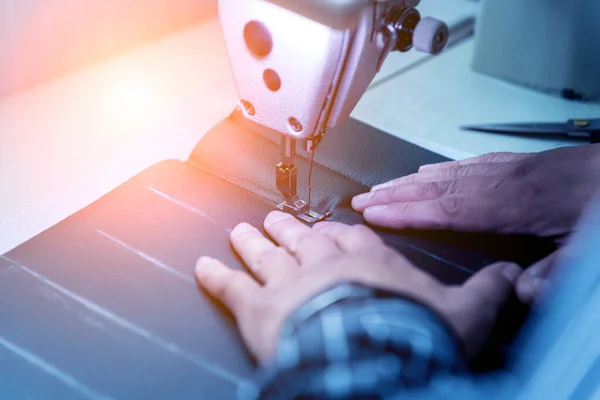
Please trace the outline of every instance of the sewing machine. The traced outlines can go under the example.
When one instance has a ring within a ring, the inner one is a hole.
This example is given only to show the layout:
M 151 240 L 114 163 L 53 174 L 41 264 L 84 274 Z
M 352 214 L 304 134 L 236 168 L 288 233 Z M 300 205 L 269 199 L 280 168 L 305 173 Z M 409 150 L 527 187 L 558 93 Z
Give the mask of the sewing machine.
M 285 200 L 278 207 L 311 224 L 328 218 L 311 210 L 311 183 L 314 154 L 327 131 L 346 121 L 391 51 L 407 52 L 412 48 L 431 54 L 439 54 L 446 45 L 449 34 L 447 24 L 432 18 L 422 18 L 416 8 L 421 0 L 305 0 L 300 2 L 291 0 L 219 0 L 219 12 L 239 97 L 239 108 L 246 118 L 262 126 L 282 134 L 282 161 L 276 166 L 276 185 Z M 300 199 L 297 192 L 296 141 L 302 141 L 309 156 L 308 201 Z
M 0 365 L 4 366 L 0 398 L 181 398 L 232 399 L 255 367 L 241 343 L 234 324 L 196 287 L 192 267 L 200 256 L 209 255 L 240 271 L 244 267 L 229 245 L 229 232 L 242 220 L 258 226 L 281 197 L 272 184 L 272 169 L 279 159 L 279 145 L 238 123 L 238 114 L 226 119 L 238 98 L 227 67 L 228 62 L 216 18 L 141 50 L 135 49 L 123 59 L 62 78 L 0 104 L 1 137 L 0 252 L 0 302 Z M 568 103 L 471 72 L 472 38 L 454 42 L 452 49 L 424 64 L 418 54 L 393 54 L 342 130 L 330 130 L 319 150 L 313 181 L 324 186 L 313 197 L 319 211 L 333 210 L 336 221 L 353 225 L 364 221 L 349 207 L 349 199 L 372 185 L 414 172 L 420 165 L 445 160 L 437 153 L 457 159 L 493 151 L 540 151 L 566 144 L 561 142 L 465 133 L 453 128 L 477 115 L 481 122 L 535 118 L 564 119 L 598 114 L 598 105 Z M 401 3 L 354 1 L 355 7 L 326 9 L 333 1 L 296 0 L 283 7 L 279 3 L 239 0 L 222 3 L 232 10 L 223 13 L 229 45 L 241 99 L 249 101 L 255 109 L 252 121 L 264 126 L 281 123 L 283 136 L 302 142 L 324 127 L 339 125 L 376 71 L 390 30 L 379 28 L 379 48 L 369 52 L 358 44 L 373 43 L 363 35 L 379 6 Z M 470 276 L 468 271 L 526 250 L 530 259 L 528 243 L 506 247 L 506 254 L 479 248 L 482 241 L 457 236 L 437 242 L 438 235 L 417 236 L 380 232 L 386 242 L 442 281 L 458 285 Z M 477 2 L 466 0 L 433 0 L 422 4 L 454 27 L 474 15 Z M 246 24 L 254 19 L 271 30 L 272 52 L 262 58 L 249 54 L 243 34 Z M 338 94 L 327 107 L 309 98 L 306 91 L 327 88 L 333 81 Z M 141 102 L 115 113 L 115 100 L 132 99 L 123 88 L 136 88 Z M 263 76 L 267 68 L 278 73 L 281 89 L 271 93 Z M 286 128 L 291 116 L 302 122 L 303 133 L 293 136 Z M 349 60 L 336 79 L 325 73 L 325 65 L 335 69 L 344 60 Z M 309 125 L 310 116 L 330 113 L 328 123 Z M 335 47 L 336 30 L 349 44 Z M 296 164 L 305 172 L 308 164 L 299 156 Z M 297 37 L 274 31 L 288 27 Z M 165 114 L 168 108 L 177 108 L 173 115 Z

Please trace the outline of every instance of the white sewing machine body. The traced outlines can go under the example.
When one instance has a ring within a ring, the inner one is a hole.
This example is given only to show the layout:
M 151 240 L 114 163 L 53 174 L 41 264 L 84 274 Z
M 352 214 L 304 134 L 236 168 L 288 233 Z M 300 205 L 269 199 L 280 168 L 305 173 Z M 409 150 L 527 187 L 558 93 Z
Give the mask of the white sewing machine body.
M 290 0 L 219 0 L 219 11 L 240 101 L 239 107 L 247 118 L 260 125 L 282 134 L 282 162 L 277 165 L 275 181 L 284 198 L 280 208 L 310 222 L 315 222 L 324 217 L 312 214 L 310 198 L 313 154 L 328 129 L 336 126 L 347 120 L 389 54 L 394 50 L 407 51 L 413 47 L 432 54 L 441 52 L 448 40 L 448 28 L 444 23 L 430 18 L 423 19 L 415 8 L 421 0 L 310 0 L 301 2 Z M 303 140 L 310 159 L 308 183 L 308 204 L 297 197 L 296 140 Z
M 254 0 L 219 0 L 219 10 L 242 109 L 246 117 L 261 125 L 298 139 L 314 138 L 347 120 L 388 54 L 397 48 L 398 36 L 385 26 L 396 24 L 399 30 L 402 23 L 411 22 L 411 26 L 404 26 L 410 36 L 402 51 L 407 51 L 413 46 L 412 36 L 419 37 L 422 51 L 439 52 L 441 48 L 434 50 L 427 48 L 440 28 L 444 28 L 443 24 L 418 24 L 421 18 L 414 8 L 421 0 L 398 0 L 380 1 L 348 0 L 310 1 L 306 2 Z M 394 20 L 385 20 L 393 8 Z M 447 34 L 442 39 L 445 45 Z

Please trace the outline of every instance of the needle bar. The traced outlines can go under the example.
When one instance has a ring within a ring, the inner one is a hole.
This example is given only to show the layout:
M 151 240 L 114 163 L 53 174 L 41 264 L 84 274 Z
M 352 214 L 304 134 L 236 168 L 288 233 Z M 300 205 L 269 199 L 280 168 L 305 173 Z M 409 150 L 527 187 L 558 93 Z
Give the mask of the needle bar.
M 312 177 L 314 161 L 314 149 L 312 149 L 308 152 L 309 156 L 309 162 L 308 183 L 308 210 L 307 212 L 309 216 L 311 216 L 312 208 L 311 210 L 312 192 Z

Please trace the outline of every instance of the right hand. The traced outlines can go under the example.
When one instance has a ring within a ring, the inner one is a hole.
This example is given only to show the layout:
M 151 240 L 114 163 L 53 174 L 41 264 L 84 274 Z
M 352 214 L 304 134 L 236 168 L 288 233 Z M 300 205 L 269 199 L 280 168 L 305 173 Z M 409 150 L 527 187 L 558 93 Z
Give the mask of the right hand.
M 448 229 L 465 231 L 516 234 L 527 234 L 545 237 L 557 237 L 569 234 L 574 228 L 585 206 L 600 187 L 600 144 L 556 149 L 536 154 L 494 153 L 471 159 L 422 167 L 418 173 L 375 186 L 370 193 L 355 197 L 352 204 L 356 211 L 364 213 L 365 218 L 370 224 L 393 229 Z
M 417 268 L 401 255 L 389 247 L 371 230 L 363 226 L 353 227 L 331 222 L 317 224 L 312 230 L 288 214 L 273 211 L 264 222 L 265 229 L 276 243 L 268 239 L 258 230 L 247 224 L 240 224 L 231 234 L 232 245 L 247 265 L 249 273 L 233 270 L 216 260 L 207 258 L 199 259 L 196 271 L 197 279 L 202 287 L 229 307 L 235 316 L 244 339 L 249 349 L 261 362 L 266 363 L 274 356 L 281 327 L 290 314 L 302 304 L 320 292 L 342 282 L 352 282 L 388 290 L 417 299 L 430 307 L 446 319 L 465 345 L 468 355 L 473 356 L 485 342 L 500 309 L 510 296 L 515 283 L 522 271 L 515 264 L 501 263 L 482 269 L 461 286 L 447 286 Z

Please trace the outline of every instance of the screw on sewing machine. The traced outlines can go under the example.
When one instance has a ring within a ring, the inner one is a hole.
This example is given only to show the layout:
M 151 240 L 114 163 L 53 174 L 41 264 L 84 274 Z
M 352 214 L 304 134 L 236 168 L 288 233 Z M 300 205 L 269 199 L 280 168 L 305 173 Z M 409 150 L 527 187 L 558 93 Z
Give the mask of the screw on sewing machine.
M 293 132 L 298 132 L 296 133 L 302 132 L 303 128 L 303 126 L 296 118 L 292 117 L 290 119 L 289 117 L 288 123 Z
M 244 100 L 241 100 L 240 103 L 244 112 L 249 116 L 253 116 L 256 114 L 256 110 L 253 104 L 248 101 Z

